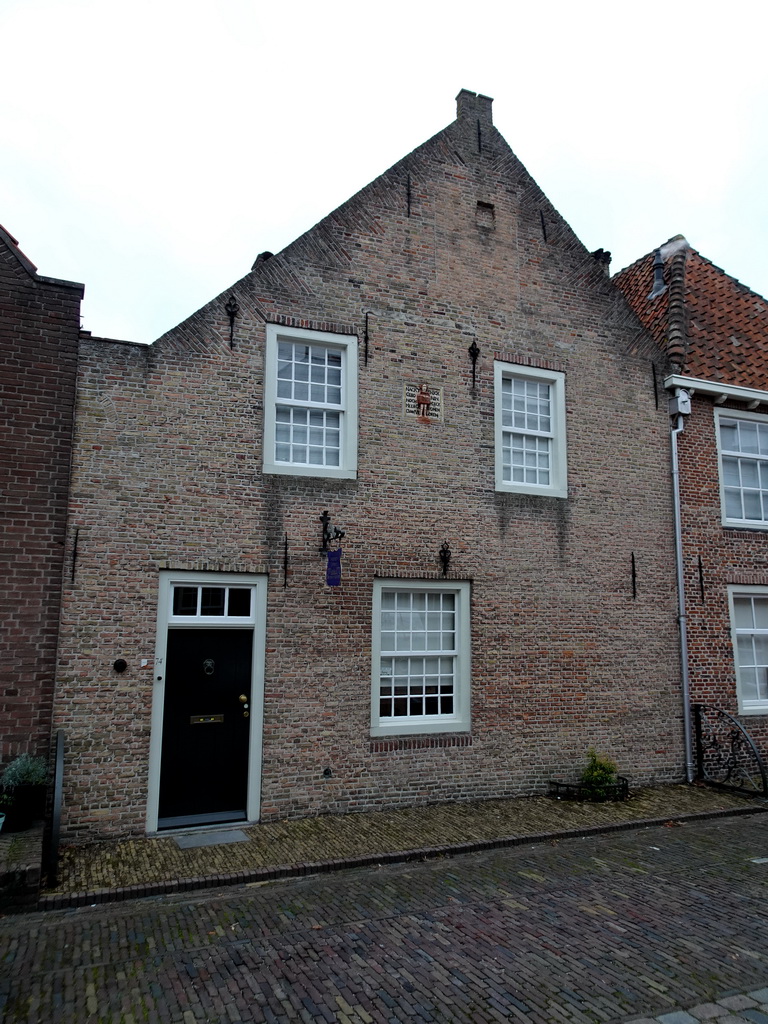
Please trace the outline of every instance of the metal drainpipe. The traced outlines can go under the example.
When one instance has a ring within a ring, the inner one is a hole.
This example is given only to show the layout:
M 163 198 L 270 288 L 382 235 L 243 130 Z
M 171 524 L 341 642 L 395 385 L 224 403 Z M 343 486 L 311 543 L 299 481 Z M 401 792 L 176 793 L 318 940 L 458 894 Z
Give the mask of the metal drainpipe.
M 684 416 L 678 413 L 671 429 L 671 449 L 676 565 L 676 570 L 678 597 L 678 615 L 680 635 L 680 649 L 683 705 L 684 745 L 686 778 L 689 784 L 693 782 L 695 777 L 693 760 L 688 645 L 682 538 L 677 437 L 685 428 Z

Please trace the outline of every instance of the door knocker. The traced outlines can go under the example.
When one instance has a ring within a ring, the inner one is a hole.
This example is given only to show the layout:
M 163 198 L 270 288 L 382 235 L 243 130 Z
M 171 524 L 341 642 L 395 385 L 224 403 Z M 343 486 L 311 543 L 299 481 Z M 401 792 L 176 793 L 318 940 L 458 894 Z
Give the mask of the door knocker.
M 215 668 L 215 663 L 213 659 L 208 658 L 204 660 L 203 665 L 203 670 L 205 674 L 209 676 L 213 675 Z

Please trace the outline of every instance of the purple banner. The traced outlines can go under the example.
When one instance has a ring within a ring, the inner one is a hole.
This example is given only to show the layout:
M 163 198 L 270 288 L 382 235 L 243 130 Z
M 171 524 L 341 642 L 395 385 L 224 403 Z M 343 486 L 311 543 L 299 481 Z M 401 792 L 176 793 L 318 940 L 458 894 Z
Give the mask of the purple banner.
M 338 548 L 337 550 L 329 551 L 327 553 L 326 586 L 340 586 L 341 582 L 341 561 L 342 549 Z

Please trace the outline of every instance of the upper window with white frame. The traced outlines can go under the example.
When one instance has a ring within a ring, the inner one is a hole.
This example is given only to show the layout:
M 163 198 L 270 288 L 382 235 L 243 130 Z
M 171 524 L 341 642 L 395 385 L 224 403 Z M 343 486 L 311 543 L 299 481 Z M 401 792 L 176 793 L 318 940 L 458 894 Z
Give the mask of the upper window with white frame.
M 768 714 L 768 590 L 764 588 L 731 588 L 730 592 L 732 629 L 739 705 L 739 712 L 747 714 Z
M 253 622 L 256 611 L 256 589 L 251 577 L 229 574 L 218 576 L 213 584 L 207 574 L 181 573 L 177 577 L 165 572 L 162 579 L 161 605 L 165 608 L 164 614 L 168 624 L 193 626 L 208 625 L 245 625 Z
M 267 330 L 263 472 L 342 478 L 355 478 L 357 466 L 357 337 L 304 330 L 268 324 Z
M 768 417 L 757 414 L 740 413 L 736 416 L 725 410 L 715 410 L 720 461 L 720 475 L 723 523 L 727 525 L 749 525 L 768 529 Z
M 470 584 L 466 582 L 448 584 L 428 581 L 378 580 L 374 584 L 373 605 L 371 734 L 375 736 L 468 730 L 470 721 Z
M 561 373 L 496 361 L 495 366 L 495 414 L 496 490 L 567 498 L 567 475 L 565 421 L 565 375 Z

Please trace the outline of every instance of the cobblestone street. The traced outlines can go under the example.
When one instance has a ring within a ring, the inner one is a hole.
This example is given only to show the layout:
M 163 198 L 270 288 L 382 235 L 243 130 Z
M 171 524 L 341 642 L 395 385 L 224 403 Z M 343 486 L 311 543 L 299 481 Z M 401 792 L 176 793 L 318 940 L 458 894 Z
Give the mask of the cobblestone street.
M 634 1020 L 666 1015 L 665 1024 L 680 1024 L 719 1015 L 722 1024 L 738 1019 L 768 1024 L 762 996 L 768 997 L 768 822 L 764 815 L 674 825 L 380 868 L 369 868 L 73 910 L 6 916 L 0 920 L 0 1019 L 6 1022 L 125 1022 L 337 1021 L 341 1024 L 412 1021 L 484 1022 L 514 1020 L 558 1024 Z

